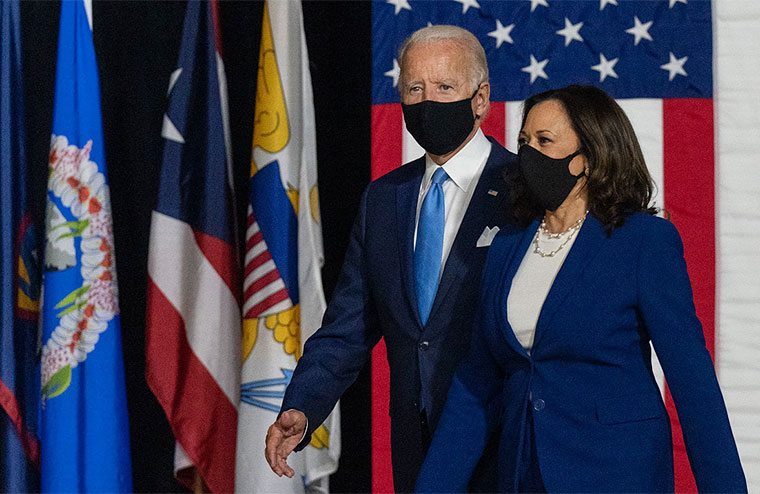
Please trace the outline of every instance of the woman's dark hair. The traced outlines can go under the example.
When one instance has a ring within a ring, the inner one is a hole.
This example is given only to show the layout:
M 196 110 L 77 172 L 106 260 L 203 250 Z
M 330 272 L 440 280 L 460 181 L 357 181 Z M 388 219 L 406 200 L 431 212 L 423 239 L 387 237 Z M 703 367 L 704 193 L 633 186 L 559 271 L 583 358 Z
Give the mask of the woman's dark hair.
M 589 168 L 586 185 L 589 210 L 604 226 L 608 234 L 624 223 L 627 216 L 636 212 L 656 214 L 658 210 L 651 206 L 654 185 L 645 163 L 641 149 L 630 121 L 615 100 L 600 89 L 592 86 L 571 85 L 563 88 L 546 91 L 532 96 L 525 101 L 523 110 L 522 127 L 532 107 L 546 101 L 557 101 L 562 105 L 579 140 L 582 154 L 586 156 Z M 512 201 L 513 213 L 520 224 L 525 225 L 543 213 L 528 191 L 518 172 L 507 178 L 512 185 Z

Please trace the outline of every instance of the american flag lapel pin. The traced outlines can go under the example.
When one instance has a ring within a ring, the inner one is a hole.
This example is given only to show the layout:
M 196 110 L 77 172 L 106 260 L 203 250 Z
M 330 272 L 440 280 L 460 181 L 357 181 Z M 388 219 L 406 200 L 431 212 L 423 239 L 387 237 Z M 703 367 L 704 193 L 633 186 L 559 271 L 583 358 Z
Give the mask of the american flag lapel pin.
M 493 189 L 489 189 L 488 192 L 488 194 L 492 196 L 496 196 L 498 195 L 498 191 Z

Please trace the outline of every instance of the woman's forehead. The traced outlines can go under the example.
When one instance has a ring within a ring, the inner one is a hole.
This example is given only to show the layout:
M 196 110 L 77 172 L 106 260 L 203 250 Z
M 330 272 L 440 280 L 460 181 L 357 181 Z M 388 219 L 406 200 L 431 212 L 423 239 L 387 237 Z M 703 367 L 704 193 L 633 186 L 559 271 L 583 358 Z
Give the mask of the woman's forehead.
M 523 130 L 527 130 L 536 131 L 545 129 L 554 131 L 563 130 L 571 127 L 567 113 L 561 103 L 555 100 L 547 100 L 539 103 L 532 107 L 527 116 Z

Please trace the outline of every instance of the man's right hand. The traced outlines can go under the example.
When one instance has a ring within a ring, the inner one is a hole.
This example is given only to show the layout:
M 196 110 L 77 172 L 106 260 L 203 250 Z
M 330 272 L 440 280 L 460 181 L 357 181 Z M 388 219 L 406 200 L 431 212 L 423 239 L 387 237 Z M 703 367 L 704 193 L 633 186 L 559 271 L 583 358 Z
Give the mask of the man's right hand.
M 285 475 L 289 478 L 293 477 L 295 473 L 293 469 L 288 465 L 286 460 L 288 456 L 301 441 L 303 437 L 307 424 L 307 418 L 303 412 L 296 410 L 289 410 L 282 413 L 276 421 L 268 428 L 266 439 L 265 457 L 272 471 L 279 476 Z

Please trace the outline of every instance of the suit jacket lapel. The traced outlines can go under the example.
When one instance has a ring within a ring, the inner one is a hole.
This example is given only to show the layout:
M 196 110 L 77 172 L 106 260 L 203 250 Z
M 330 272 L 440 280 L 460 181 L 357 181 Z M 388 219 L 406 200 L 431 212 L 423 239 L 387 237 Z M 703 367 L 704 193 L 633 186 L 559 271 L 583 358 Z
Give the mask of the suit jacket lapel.
M 497 214 L 507 196 L 507 185 L 502 176 L 504 161 L 493 149 L 485 166 L 469 204 L 449 253 L 441 278 L 431 311 L 431 319 L 440 305 L 444 302 L 446 294 L 451 286 L 459 281 L 460 276 L 467 270 L 467 260 L 477 248 L 476 244 L 479 237 Z
M 528 354 L 518 340 L 508 320 L 507 309 L 507 301 L 513 280 L 522 261 L 531 244 L 540 221 L 535 219 L 521 234 L 516 234 L 514 244 L 503 264 L 503 274 L 501 284 L 501 288 L 502 292 L 498 299 L 501 303 L 504 324 L 503 331 L 506 339 L 516 351 L 527 358 Z
M 412 162 L 409 166 L 413 167 L 410 173 L 410 177 L 396 189 L 396 200 L 397 232 L 400 258 L 402 282 L 404 286 L 411 309 L 419 325 L 422 326 L 416 297 L 413 258 L 414 260 L 414 238 L 416 218 L 416 209 L 420 186 L 425 167 L 425 161 L 424 157 Z
M 558 273 L 540 312 L 536 327 L 536 332 L 534 340 L 534 348 L 538 346 L 540 339 L 557 311 L 561 307 L 571 290 L 577 283 L 583 270 L 593 259 L 605 240 L 606 234 L 600 222 L 589 213 L 572 247 Z

